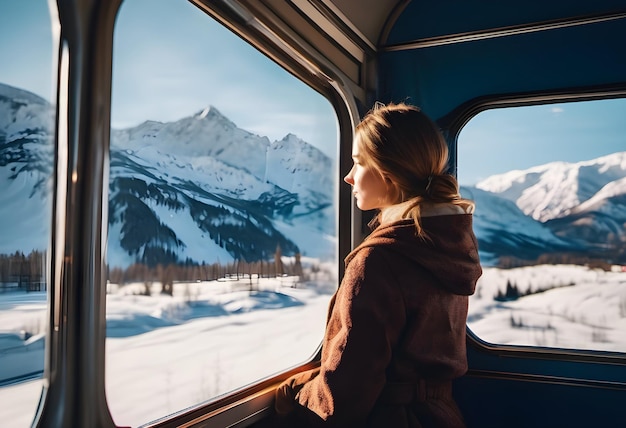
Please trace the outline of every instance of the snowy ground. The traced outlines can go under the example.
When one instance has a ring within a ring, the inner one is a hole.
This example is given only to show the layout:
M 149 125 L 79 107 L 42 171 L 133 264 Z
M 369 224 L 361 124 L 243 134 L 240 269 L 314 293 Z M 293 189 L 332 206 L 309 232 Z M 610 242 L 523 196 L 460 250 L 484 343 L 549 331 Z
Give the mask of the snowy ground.
M 572 265 L 526 267 L 506 270 L 485 267 L 476 292 L 470 302 L 469 328 L 480 338 L 490 343 L 541 346 L 563 348 L 626 352 L 626 272 L 606 272 Z M 494 300 L 499 290 L 504 292 L 508 281 L 524 294 L 530 287 L 535 293 L 510 301 L 499 302 Z
M 120 287 L 110 284 L 107 298 L 106 387 L 107 399 L 115 422 L 120 425 L 136 426 L 199 403 L 304 362 L 314 354 L 321 342 L 329 300 L 337 281 L 322 280 L 315 283 L 294 285 L 296 280 L 290 277 L 258 280 L 245 279 L 183 284 L 175 284 L 174 297 L 160 295 L 160 284 L 153 284 L 151 296 L 138 295 L 145 289 L 142 283 Z M 0 293 L 0 323 L 3 332 L 12 331 L 19 334 L 0 336 L 0 347 L 6 342 L 8 350 L 0 350 L 0 382 L 19 373 L 28 373 L 43 366 L 43 341 L 35 335 L 17 348 L 17 340 L 27 330 L 42 328 L 45 317 L 45 293 Z M 41 379 L 0 387 L 0 421 L 11 421 L 11 428 L 30 427 L 42 386 Z M 25 355 L 30 358 L 28 366 L 24 367 Z
M 271 280 L 238 280 L 184 284 L 176 284 L 174 297 L 160 296 L 158 283 L 153 286 L 151 296 L 138 295 L 144 289 L 142 284 L 120 287 L 110 284 L 107 300 L 107 321 L 106 392 L 113 417 L 117 424 L 136 426 L 240 387 L 304 361 L 315 351 L 322 337 L 327 304 L 336 282 L 328 278 L 295 287 L 293 278 L 285 277 Z M 476 293 L 470 304 L 469 327 L 487 342 L 626 352 L 626 273 L 597 271 L 577 266 L 540 266 L 507 270 L 485 268 Z M 36 334 L 24 342 L 25 332 L 35 333 L 43 327 L 46 297 L 44 293 L 0 293 L 0 381 L 42 364 L 43 353 L 42 341 Z M 0 421 L 11 421 L 10 427 L 29 427 L 42 387 L 41 379 L 0 386 Z M 500 302 L 493 300 L 499 291 L 505 290 L 508 281 L 522 291 L 544 289 L 548 290 L 509 301 Z

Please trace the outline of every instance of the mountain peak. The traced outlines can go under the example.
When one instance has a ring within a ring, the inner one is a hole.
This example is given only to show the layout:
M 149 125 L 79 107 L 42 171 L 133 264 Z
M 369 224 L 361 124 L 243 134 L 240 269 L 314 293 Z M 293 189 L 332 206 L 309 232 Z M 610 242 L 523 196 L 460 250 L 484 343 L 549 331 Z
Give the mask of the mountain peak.
M 626 174 L 626 152 L 619 152 L 586 161 L 574 162 L 553 162 L 523 170 L 517 170 L 491 176 L 477 184 L 476 188 L 491 192 L 516 203 L 523 212 L 539 221 L 544 222 L 569 215 L 574 208 L 593 198 L 594 201 L 607 195 L 602 194 L 594 198 L 603 188 L 612 182 L 623 178 Z M 614 190 L 618 188 L 608 187 Z
M 281 140 L 277 140 L 273 143 L 276 145 L 282 145 L 286 144 L 292 146 L 296 146 L 303 149 L 309 150 L 314 147 L 296 135 L 292 133 L 288 133 Z
M 193 117 L 198 120 L 205 120 L 203 119 L 212 120 L 221 120 L 229 122 L 231 121 L 225 116 L 215 107 L 211 105 L 209 105 L 202 110 L 194 115 Z

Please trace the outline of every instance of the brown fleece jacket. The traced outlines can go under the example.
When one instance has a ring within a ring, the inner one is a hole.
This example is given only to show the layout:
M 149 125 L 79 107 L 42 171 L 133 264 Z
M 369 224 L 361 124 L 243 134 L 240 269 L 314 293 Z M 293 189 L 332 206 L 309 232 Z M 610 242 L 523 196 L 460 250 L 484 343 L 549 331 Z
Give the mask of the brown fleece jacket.
M 414 383 L 424 379 L 435 382 L 451 380 L 464 374 L 467 369 L 465 338 L 468 297 L 474 292 L 476 283 L 481 274 L 476 239 L 473 233 L 471 214 L 422 217 L 422 226 L 427 235 L 427 240 L 416 237 L 413 221 L 401 221 L 378 227 L 345 259 L 346 271 L 340 286 L 331 301 L 322 351 L 320 368 L 297 374 L 283 383 L 276 393 L 276 412 L 286 417 L 291 426 L 375 427 L 380 426 L 418 427 L 423 425 L 405 403 L 388 403 L 380 398 L 385 388 L 394 383 Z M 453 421 L 457 416 L 445 416 L 437 425 L 458 426 L 463 423 Z

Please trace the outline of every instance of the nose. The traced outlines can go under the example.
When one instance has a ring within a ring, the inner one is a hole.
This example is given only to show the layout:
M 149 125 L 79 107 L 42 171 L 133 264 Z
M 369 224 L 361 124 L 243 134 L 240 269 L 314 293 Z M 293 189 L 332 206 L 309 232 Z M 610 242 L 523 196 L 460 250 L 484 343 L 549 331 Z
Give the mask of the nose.
M 352 167 L 352 168 L 349 172 L 344 178 L 344 182 L 345 182 L 350 185 L 354 185 L 353 175 L 354 167 Z

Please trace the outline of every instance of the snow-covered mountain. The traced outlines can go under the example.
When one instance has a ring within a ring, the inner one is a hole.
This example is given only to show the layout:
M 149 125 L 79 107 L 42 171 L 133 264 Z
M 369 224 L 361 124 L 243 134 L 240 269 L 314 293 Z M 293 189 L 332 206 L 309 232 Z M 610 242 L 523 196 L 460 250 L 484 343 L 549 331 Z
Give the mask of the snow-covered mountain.
M 491 176 L 477 184 L 477 188 L 491 192 L 512 201 L 526 214 L 542 222 L 567 216 L 582 204 L 596 195 L 606 186 L 626 176 L 626 152 L 619 152 L 591 160 L 577 163 L 557 162 L 548 163 L 525 170 L 516 170 L 501 174 Z
M 144 262 L 151 265 L 170 262 L 225 263 L 235 260 L 252 261 L 272 259 L 279 246 L 283 255 L 300 254 L 325 259 L 334 259 L 335 243 L 333 162 L 317 149 L 291 134 L 279 141 L 270 142 L 268 138 L 255 135 L 238 128 L 215 108 L 210 107 L 195 115 L 170 123 L 146 122 L 134 128 L 111 131 L 108 258 L 110 266 L 126 266 L 134 262 Z M 42 187 L 50 184 L 53 154 L 52 145 L 52 108 L 46 101 L 26 92 L 4 85 L 0 89 L 0 221 L 3 238 L 0 243 L 0 255 L 46 248 L 49 234 L 50 192 Z
M 212 106 L 194 115 L 171 123 L 146 122 L 134 128 L 112 132 L 109 210 L 109 262 L 119 266 L 129 255 L 149 264 L 189 260 L 193 262 L 228 262 L 233 260 L 254 261 L 271 259 L 279 246 L 284 255 L 302 254 L 322 258 L 333 258 L 334 248 L 333 168 L 332 161 L 317 149 L 291 134 L 279 141 L 270 142 L 268 138 L 252 134 L 239 128 Z
M 626 152 L 620 152 L 587 161 L 574 163 L 554 162 L 524 170 L 517 170 L 490 177 L 478 183 L 474 192 L 480 196 L 480 189 L 491 197 L 501 198 L 509 202 L 529 219 L 535 219 L 543 230 L 551 233 L 553 238 L 569 244 L 571 252 L 579 251 L 580 247 L 587 248 L 587 253 L 601 257 L 614 257 L 620 246 L 611 245 L 626 241 Z M 499 218 L 493 218 L 485 225 L 493 229 Z M 530 232 L 530 228 L 522 227 L 523 232 Z M 478 201 L 478 211 L 482 204 Z M 492 208 L 488 202 L 485 207 Z M 613 261 L 625 262 L 621 259 Z
M 276 142 L 240 129 L 213 106 L 193 115 L 171 123 L 148 121 L 133 128 L 111 131 L 108 257 L 110 266 L 126 266 L 134 262 L 154 264 L 171 262 L 226 263 L 235 260 L 252 261 L 271 258 L 279 245 L 284 255 L 300 254 L 332 260 L 335 250 L 335 172 L 332 160 L 315 148 L 292 134 Z M 626 240 L 626 151 L 579 163 L 553 163 L 490 177 L 473 187 L 462 188 L 462 194 L 477 201 L 474 223 L 484 265 L 494 265 L 502 255 L 531 261 L 542 255 L 574 254 L 583 252 L 600 257 L 616 257 L 607 244 Z M 53 153 L 52 107 L 41 97 L 0 83 L 0 255 L 46 249 L 49 235 L 50 188 Z
M 53 112 L 48 102 L 34 94 L 0 83 L 0 254 L 12 254 L 19 250 L 27 254 L 34 250 L 44 250 L 47 246 L 49 237 L 51 206 L 49 202 L 50 182 L 53 154 Z

